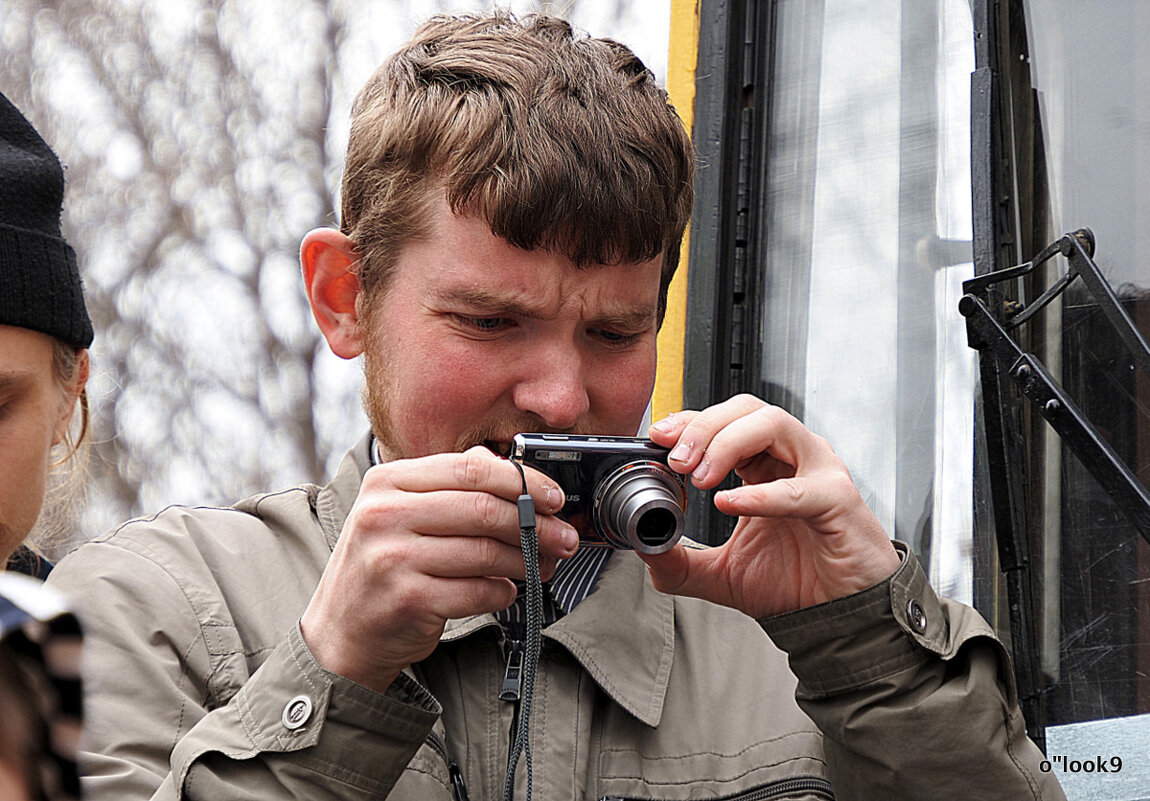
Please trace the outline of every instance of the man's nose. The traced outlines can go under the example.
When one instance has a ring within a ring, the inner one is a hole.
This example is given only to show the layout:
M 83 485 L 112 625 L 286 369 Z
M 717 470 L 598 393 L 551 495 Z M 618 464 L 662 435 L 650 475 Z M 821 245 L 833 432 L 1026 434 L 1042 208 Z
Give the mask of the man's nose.
M 586 383 L 586 372 L 582 357 L 574 347 L 550 347 L 533 354 L 532 364 L 528 366 L 513 392 L 513 399 L 517 409 L 536 415 L 550 428 L 562 430 L 574 427 L 588 411 L 590 406 Z

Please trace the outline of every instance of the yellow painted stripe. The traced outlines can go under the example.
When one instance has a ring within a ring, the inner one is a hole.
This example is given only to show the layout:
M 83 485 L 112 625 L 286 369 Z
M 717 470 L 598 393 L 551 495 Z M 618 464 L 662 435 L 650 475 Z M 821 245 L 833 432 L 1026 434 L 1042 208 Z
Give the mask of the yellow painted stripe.
M 665 317 L 658 339 L 659 361 L 653 398 L 653 421 L 682 408 L 687 299 L 687 284 L 689 237 L 689 228 L 683 240 L 679 267 L 669 290 Z M 668 70 L 666 85 L 671 99 L 688 131 L 692 131 L 699 20 L 698 3 L 702 0 L 671 0 Z

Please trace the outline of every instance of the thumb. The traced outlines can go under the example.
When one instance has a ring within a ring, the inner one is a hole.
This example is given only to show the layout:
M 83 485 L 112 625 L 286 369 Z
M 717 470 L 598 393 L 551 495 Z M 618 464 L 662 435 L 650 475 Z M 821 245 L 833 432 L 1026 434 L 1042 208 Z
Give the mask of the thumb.
M 652 582 L 655 588 L 661 592 L 680 595 L 692 595 L 692 558 L 700 555 L 679 544 L 670 550 L 661 554 L 639 554 L 648 567 Z

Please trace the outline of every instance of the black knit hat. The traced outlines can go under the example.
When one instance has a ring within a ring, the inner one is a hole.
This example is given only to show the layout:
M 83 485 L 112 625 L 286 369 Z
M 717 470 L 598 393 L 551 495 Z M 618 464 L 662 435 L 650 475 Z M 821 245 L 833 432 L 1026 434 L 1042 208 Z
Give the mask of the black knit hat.
M 85 306 L 75 252 L 62 236 L 60 222 L 64 188 L 64 176 L 59 160 L 23 115 L 4 95 L 0 93 L 0 324 L 28 328 L 51 335 L 76 348 L 87 348 L 93 340 L 93 329 Z

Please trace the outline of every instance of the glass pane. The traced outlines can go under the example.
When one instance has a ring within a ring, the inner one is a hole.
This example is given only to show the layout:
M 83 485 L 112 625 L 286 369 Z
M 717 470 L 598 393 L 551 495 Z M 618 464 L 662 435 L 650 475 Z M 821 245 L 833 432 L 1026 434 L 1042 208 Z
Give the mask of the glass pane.
M 1095 259 L 1144 336 L 1150 336 L 1150 263 L 1143 254 L 1150 245 L 1150 229 L 1145 223 L 1150 202 L 1150 61 L 1145 46 L 1150 29 L 1150 4 L 1069 0 L 1028 0 L 1026 7 L 1032 74 L 1041 122 L 1050 197 L 1051 239 L 1081 227 L 1091 227 L 1097 240 Z M 1042 593 L 1046 612 L 1044 667 L 1053 685 L 1047 701 L 1051 724 L 1124 716 L 1150 711 L 1150 547 L 1073 455 L 1055 440 L 1046 448 L 1044 475 L 1053 477 L 1045 489 L 1043 528 L 1046 540 Z M 1145 484 L 1150 478 L 1150 377 L 1135 368 L 1132 356 L 1103 318 L 1100 308 L 1080 281 L 1068 287 L 1066 300 L 1037 321 L 1047 345 L 1042 357 L 1098 431 Z M 1066 269 L 1066 262 L 1055 258 L 1048 270 L 1048 281 Z
M 769 164 L 763 370 L 769 399 L 791 410 L 837 447 L 866 499 L 890 533 L 911 544 L 943 593 L 970 601 L 970 565 L 974 360 L 957 307 L 963 279 L 972 275 L 969 162 L 969 82 L 974 59 L 971 11 L 966 0 L 828 0 L 822 3 L 788 0 L 778 4 Z

